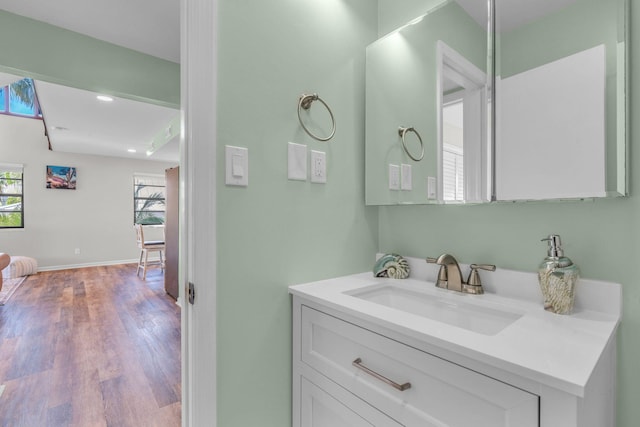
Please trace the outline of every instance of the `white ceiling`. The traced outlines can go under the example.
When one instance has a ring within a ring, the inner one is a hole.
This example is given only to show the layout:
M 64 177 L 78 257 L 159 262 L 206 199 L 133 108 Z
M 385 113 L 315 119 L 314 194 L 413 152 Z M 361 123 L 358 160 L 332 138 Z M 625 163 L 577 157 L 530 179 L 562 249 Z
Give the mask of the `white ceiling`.
M 95 93 L 36 80 L 36 89 L 39 101 L 48 129 L 49 137 L 54 151 L 167 161 L 177 161 L 179 157 L 178 142 L 173 140 L 148 157 L 145 152 L 151 148 L 151 142 L 156 135 L 164 136 L 166 130 L 179 113 L 174 109 L 115 97 L 112 102 L 98 101 Z M 129 149 L 136 149 L 135 153 L 128 152 Z
M 95 93 L 44 82 L 36 81 L 36 89 L 54 151 L 68 152 L 177 162 L 179 158 L 179 141 L 175 138 L 149 156 L 145 155 L 155 135 L 162 134 L 179 114 L 179 110 L 118 98 L 108 104 L 97 102 Z M 0 9 L 47 23 L 154 56 L 176 62 L 180 62 L 179 0 L 19 0 L 0 0 Z M 3 86 L 23 77 L 0 74 L 0 85 Z M 127 149 L 135 149 L 137 153 L 129 153 Z

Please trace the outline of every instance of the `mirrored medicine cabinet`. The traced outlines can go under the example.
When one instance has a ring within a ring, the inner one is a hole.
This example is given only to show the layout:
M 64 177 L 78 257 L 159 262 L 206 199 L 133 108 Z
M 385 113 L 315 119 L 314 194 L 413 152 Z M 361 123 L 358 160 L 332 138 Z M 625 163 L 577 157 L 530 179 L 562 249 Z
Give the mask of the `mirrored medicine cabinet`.
M 472 204 L 488 202 L 594 198 L 624 196 L 627 191 L 626 84 L 627 0 L 489 0 L 486 4 L 477 0 L 447 0 L 440 3 L 425 14 L 368 46 L 366 52 L 366 204 L 371 205 L 429 204 Z

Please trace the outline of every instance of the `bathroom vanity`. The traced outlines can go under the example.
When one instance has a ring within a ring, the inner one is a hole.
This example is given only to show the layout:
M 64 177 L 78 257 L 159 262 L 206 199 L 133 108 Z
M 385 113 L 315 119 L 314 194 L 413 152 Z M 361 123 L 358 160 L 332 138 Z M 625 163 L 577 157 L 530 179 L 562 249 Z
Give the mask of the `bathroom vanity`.
M 485 295 L 466 295 L 434 287 L 437 267 L 409 257 L 412 275 L 406 280 L 375 278 L 370 272 L 289 287 L 293 300 L 293 425 L 306 427 L 369 426 L 423 426 L 599 427 L 615 425 L 616 332 L 621 312 L 621 288 L 617 284 L 583 279 L 579 282 L 574 313 L 566 316 L 544 312 L 535 274 L 501 270 L 483 275 Z

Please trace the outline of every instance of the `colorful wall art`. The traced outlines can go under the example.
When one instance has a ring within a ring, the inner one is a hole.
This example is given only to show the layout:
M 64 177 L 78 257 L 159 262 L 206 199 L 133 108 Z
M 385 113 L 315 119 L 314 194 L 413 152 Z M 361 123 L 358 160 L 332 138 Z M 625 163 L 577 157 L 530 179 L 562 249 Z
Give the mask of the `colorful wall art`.
M 47 167 L 46 188 L 61 189 L 70 189 L 75 190 L 77 178 L 75 167 L 61 166 L 54 166 L 48 165 Z

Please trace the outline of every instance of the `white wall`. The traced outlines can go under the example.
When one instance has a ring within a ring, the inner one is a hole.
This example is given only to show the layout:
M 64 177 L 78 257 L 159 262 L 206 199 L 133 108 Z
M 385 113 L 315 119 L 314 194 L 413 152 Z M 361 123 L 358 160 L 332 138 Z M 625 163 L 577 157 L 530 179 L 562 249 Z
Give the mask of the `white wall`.
M 133 227 L 133 173 L 137 172 L 163 174 L 165 169 L 176 165 L 162 162 L 64 153 L 48 150 L 42 122 L 38 120 L 0 115 L 0 163 L 22 163 L 24 167 L 24 205 L 25 229 L 0 229 L 0 252 L 33 257 L 37 260 L 40 269 L 51 269 L 87 265 L 116 263 L 125 260 L 129 261 L 137 259 L 138 255 Z M 73 166 L 77 168 L 77 190 L 65 190 L 45 189 L 46 165 Z M 75 248 L 80 248 L 80 255 L 74 254 Z

